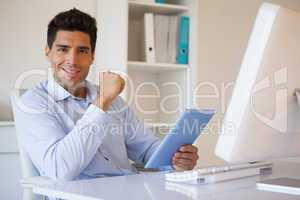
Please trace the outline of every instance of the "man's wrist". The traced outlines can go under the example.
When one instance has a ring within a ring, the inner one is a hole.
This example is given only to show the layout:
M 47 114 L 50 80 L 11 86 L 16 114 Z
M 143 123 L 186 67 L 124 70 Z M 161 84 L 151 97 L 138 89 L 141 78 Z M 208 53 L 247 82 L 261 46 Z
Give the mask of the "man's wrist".
M 110 101 L 109 99 L 102 96 L 98 95 L 96 99 L 93 103 L 94 105 L 98 107 L 104 111 L 107 111 L 111 103 L 111 99 Z

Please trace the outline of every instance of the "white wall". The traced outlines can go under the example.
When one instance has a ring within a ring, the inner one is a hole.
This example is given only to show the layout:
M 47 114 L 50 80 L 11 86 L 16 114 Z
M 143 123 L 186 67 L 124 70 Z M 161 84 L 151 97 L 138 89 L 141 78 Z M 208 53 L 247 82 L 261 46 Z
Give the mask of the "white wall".
M 218 94 L 219 98 L 197 98 L 197 105 L 205 107 L 211 107 L 217 109 L 217 114 L 211 124 L 213 127 L 210 133 L 202 135 L 198 140 L 199 154 L 200 157 L 198 165 L 202 166 L 224 163 L 214 155 L 214 148 L 219 134 L 221 119 L 223 118 L 233 87 L 229 85 L 236 80 L 243 57 L 257 12 L 263 0 L 200 0 L 199 7 L 199 66 L 197 75 L 199 83 L 209 82 L 216 86 L 216 91 L 207 86 L 200 87 L 198 94 L 202 95 L 206 94 L 211 95 Z M 267 1 L 283 5 L 289 8 L 300 10 L 300 0 L 269 0 Z M 222 85 L 229 87 L 225 90 Z
M 2 70 L 0 74 L 0 120 L 8 120 L 12 119 L 9 103 L 9 91 L 14 85 L 16 79 L 23 72 L 32 69 L 39 68 L 46 69 L 48 63 L 43 55 L 43 51 L 46 44 L 46 31 L 48 21 L 58 12 L 64 10 L 72 8 L 74 6 L 95 15 L 96 4 L 96 0 L 66 0 L 62 1 L 56 0 L 12 0 L 8 1 L 1 1 L 0 10 L 0 31 L 1 35 L 0 40 L 1 45 L 0 52 L 0 69 Z M 227 84 L 235 80 L 239 69 L 256 14 L 262 0 L 199 0 L 199 58 L 198 81 L 201 82 L 208 81 L 214 83 L 217 87 L 219 94 L 221 92 L 222 83 Z M 200 159 L 199 164 L 206 165 L 222 163 L 222 161 L 215 157 L 213 152 L 216 141 L 219 128 L 216 126 L 210 134 L 201 136 L 198 142 Z M 198 106 L 212 107 L 216 108 L 218 112 L 214 120 L 217 124 L 224 115 L 225 108 L 220 99 L 211 99 L 203 98 L 198 100 Z M 300 10 L 300 0 L 272 0 L 288 7 Z M 203 87 L 199 89 L 199 94 L 214 94 L 211 88 Z M 26 81 L 24 87 L 29 87 L 35 84 L 39 79 L 35 77 Z M 231 94 L 232 86 L 225 93 L 226 105 Z M 5 182 L 0 179 L 0 188 L 4 187 Z
M 43 0 L 12 0 L 8 1 L 1 1 L 0 10 L 0 31 L 1 35 L 0 40 L 1 45 L 0 52 L 0 67 L 1 71 L 0 76 L 0 120 L 12 120 L 12 115 L 9 103 L 9 92 L 14 85 L 18 77 L 25 71 L 33 69 L 45 69 L 50 66 L 44 56 L 44 50 L 46 43 L 46 38 L 47 24 L 52 17 L 59 12 L 65 10 L 75 7 L 89 13 L 94 16 L 96 9 L 96 0 Z M 44 78 L 42 77 L 32 76 L 31 78 L 25 81 L 23 87 L 30 87 L 36 84 L 40 80 Z

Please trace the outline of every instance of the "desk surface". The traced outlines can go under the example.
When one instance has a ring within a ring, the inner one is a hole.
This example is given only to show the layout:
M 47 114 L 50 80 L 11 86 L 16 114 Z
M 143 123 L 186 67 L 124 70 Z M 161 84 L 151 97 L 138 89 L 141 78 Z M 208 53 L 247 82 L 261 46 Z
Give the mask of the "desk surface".
M 115 177 L 94 179 L 68 182 L 50 182 L 32 185 L 32 189 L 34 193 L 44 195 L 65 199 L 79 200 L 91 200 L 108 199 L 112 200 L 117 199 L 127 199 L 136 200 L 147 199 L 151 200 L 164 199 L 174 199 L 178 200 L 187 199 L 198 199 L 209 200 L 214 199 L 223 200 L 242 200 L 265 200 L 269 199 L 276 200 L 281 200 L 286 199 L 293 200 L 300 199 L 300 196 L 291 195 L 271 192 L 256 190 L 256 181 L 276 177 L 289 177 L 300 178 L 300 163 L 284 162 L 276 162 L 273 169 L 273 174 L 269 175 L 252 177 L 206 185 L 193 185 L 181 184 L 169 182 L 165 182 L 163 173 L 152 173 Z

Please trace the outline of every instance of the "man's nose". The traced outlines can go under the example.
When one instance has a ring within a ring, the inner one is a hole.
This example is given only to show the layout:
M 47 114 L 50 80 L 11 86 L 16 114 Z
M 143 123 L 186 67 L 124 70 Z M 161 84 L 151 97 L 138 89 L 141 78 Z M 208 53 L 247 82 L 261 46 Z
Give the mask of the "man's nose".
M 77 55 L 76 51 L 69 51 L 69 53 L 67 55 L 67 63 L 70 64 L 77 64 L 78 59 L 78 55 Z

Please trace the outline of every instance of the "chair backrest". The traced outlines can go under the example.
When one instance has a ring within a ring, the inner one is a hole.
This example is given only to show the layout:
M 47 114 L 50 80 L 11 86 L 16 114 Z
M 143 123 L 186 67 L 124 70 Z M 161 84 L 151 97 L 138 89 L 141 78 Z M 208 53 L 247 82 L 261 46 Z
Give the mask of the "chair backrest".
M 21 109 L 18 106 L 18 102 L 21 96 L 25 91 L 26 90 L 18 90 L 16 89 L 12 91 L 11 92 L 10 96 L 11 102 L 14 118 L 15 124 L 16 134 L 19 150 L 20 162 L 21 166 L 22 178 L 34 177 L 35 176 L 40 176 L 39 172 L 38 171 L 32 162 L 29 156 L 22 146 L 20 139 L 20 132 L 23 130 L 19 130 L 18 125 L 18 120 L 17 109 Z

